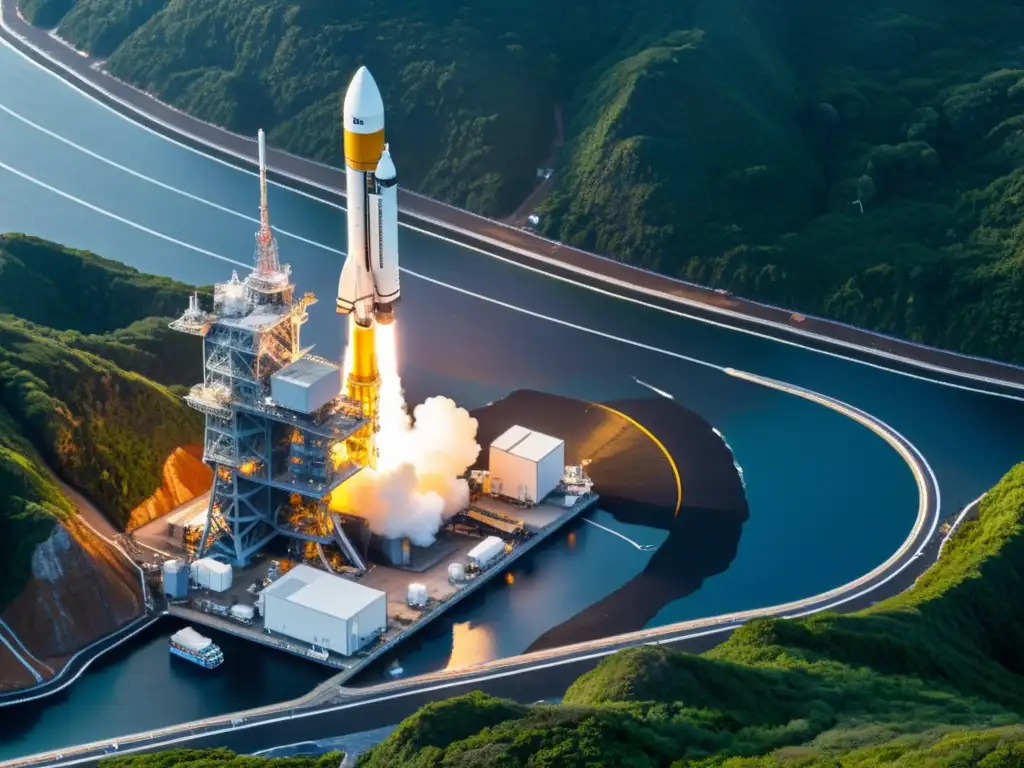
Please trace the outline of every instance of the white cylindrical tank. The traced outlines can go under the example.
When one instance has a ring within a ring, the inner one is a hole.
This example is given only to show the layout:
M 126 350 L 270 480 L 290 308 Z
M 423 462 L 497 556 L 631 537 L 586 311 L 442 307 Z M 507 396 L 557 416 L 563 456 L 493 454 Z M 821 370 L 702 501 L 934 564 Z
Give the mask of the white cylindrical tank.
M 254 616 L 254 610 L 252 606 L 244 604 L 236 604 L 230 608 L 231 616 L 242 621 L 251 621 Z
M 370 223 L 372 266 L 377 308 L 385 315 L 390 316 L 390 312 L 400 296 L 398 236 L 397 172 L 389 151 L 389 147 L 386 143 L 374 173 L 377 191 L 371 198 Z
M 420 583 L 410 583 L 408 589 L 408 594 L 407 601 L 410 606 L 416 606 L 421 607 L 426 605 L 428 600 L 427 589 L 425 585 Z
M 448 578 L 450 582 L 455 583 L 461 582 L 465 580 L 465 566 L 461 563 L 456 562 L 450 564 L 448 567 Z

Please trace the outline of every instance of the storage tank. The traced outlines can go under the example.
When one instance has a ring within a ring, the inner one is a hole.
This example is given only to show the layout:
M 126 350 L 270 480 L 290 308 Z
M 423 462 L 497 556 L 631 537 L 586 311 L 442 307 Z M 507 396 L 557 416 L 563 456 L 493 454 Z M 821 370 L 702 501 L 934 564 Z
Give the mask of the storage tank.
M 175 559 L 166 561 L 163 565 L 162 572 L 163 590 L 168 599 L 183 599 L 188 596 L 189 578 L 189 572 L 184 561 Z
M 461 563 L 455 562 L 448 565 L 448 579 L 450 583 L 459 583 L 465 580 L 465 566 Z
M 255 613 L 252 606 L 240 603 L 231 607 L 230 611 L 230 615 L 237 620 L 245 622 L 250 622 L 253 618 Z
M 411 606 L 418 607 L 422 607 L 426 605 L 428 601 L 428 595 L 426 585 L 419 583 L 410 583 L 408 589 L 407 603 Z
M 494 562 L 505 551 L 505 544 L 503 540 L 496 536 L 489 536 L 477 545 L 468 553 L 467 558 L 471 564 L 480 569 L 484 569 Z

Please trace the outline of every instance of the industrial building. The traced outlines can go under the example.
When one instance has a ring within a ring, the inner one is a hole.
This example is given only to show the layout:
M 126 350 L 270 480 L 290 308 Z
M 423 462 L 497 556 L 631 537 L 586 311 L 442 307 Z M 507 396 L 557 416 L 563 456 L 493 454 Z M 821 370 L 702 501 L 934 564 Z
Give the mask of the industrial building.
M 260 596 L 265 629 L 270 630 L 346 656 L 352 655 L 386 631 L 387 613 L 387 598 L 385 593 L 305 565 L 298 565 L 265 589 Z
M 513 426 L 492 442 L 489 454 L 489 487 L 490 493 L 519 501 L 526 504 L 537 504 L 558 488 L 564 474 L 565 441 L 519 426 Z

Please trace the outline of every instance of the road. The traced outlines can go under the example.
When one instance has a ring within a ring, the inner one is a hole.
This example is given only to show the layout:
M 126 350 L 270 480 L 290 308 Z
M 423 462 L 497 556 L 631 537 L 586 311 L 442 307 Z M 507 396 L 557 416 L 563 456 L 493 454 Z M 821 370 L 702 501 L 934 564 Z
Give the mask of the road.
M 405 224 L 429 230 L 450 241 L 480 244 L 512 261 L 542 266 L 547 273 L 571 275 L 573 280 L 615 288 L 616 293 L 661 306 L 684 304 L 689 314 L 726 320 L 729 328 L 758 329 L 827 347 L 842 347 L 843 355 L 883 361 L 891 369 L 925 369 L 998 391 L 1017 392 L 1022 386 L 1020 370 L 923 348 L 810 318 L 796 327 L 788 312 L 740 301 L 560 246 L 423 198 L 404 195 Z M 197 727 L 197 744 L 243 744 L 250 749 L 341 732 L 362 730 L 395 721 L 426 701 L 477 688 L 527 701 L 559 695 L 566 683 L 616 648 L 642 642 L 659 642 L 696 652 L 725 638 L 741 619 L 736 614 L 700 622 L 690 622 L 580 648 L 561 649 L 558 656 L 515 658 L 456 675 L 431 676 L 349 695 L 345 704 L 306 712 L 282 725 L 279 714 L 257 714 L 245 729 L 224 728 L 225 718 Z M 934 524 L 938 513 L 938 491 L 933 479 L 924 478 L 927 486 L 921 497 L 932 499 L 919 514 L 914 533 L 886 570 L 843 595 L 800 601 L 800 606 L 754 612 L 788 615 L 831 607 L 850 610 L 870 604 L 882 596 L 907 587 L 935 556 Z M 70 53 L 40 31 L 22 28 L 20 32 L 53 49 L 54 55 L 68 60 L 78 73 L 119 90 L 155 113 L 167 109 L 170 118 L 193 133 L 206 132 L 223 145 L 220 151 L 135 114 L 136 119 L 242 165 L 252 163 L 252 143 L 181 115 L 124 86 L 88 69 L 88 61 Z M 278 153 L 270 156 L 278 177 L 327 198 L 341 196 L 332 186 L 337 171 Z M 157 748 L 171 738 L 155 735 L 140 744 L 145 749 Z M 17 24 L 9 0 L 2 7 L 4 23 Z M 307 173 L 311 182 L 296 182 L 288 177 Z M 92 88 L 91 93 L 109 104 L 115 101 Z M 83 760 L 90 763 L 101 751 L 85 752 Z M 854 338 L 863 345 L 853 349 Z
M 888 425 L 858 409 L 818 393 L 737 370 L 728 373 L 817 402 L 871 429 L 903 457 L 918 483 L 919 509 L 914 528 L 897 552 L 870 573 L 826 593 L 782 605 L 691 621 L 510 658 L 453 672 L 443 672 L 362 689 L 340 688 L 325 685 L 299 700 L 53 752 L 38 754 L 1 764 L 7 766 L 90 765 L 111 753 L 149 752 L 180 745 L 195 747 L 226 746 L 246 753 L 281 745 L 356 733 L 394 724 L 428 702 L 476 690 L 526 703 L 560 696 L 574 679 L 617 650 L 651 643 L 689 652 L 701 652 L 725 640 L 734 629 L 752 618 L 771 616 L 793 618 L 827 610 L 846 612 L 859 610 L 908 588 L 939 556 L 941 541 L 937 534 L 941 504 L 940 492 L 933 471 L 917 449 Z
M 845 354 L 885 360 L 889 366 L 909 367 L 970 380 L 1016 393 L 1024 389 L 1024 368 L 956 354 L 834 322 L 722 294 L 708 288 L 680 281 L 561 244 L 402 189 L 399 197 L 403 222 L 412 229 L 420 229 L 460 244 L 496 250 L 507 259 L 541 268 L 548 274 L 570 276 L 574 281 L 613 288 L 618 295 L 637 297 L 660 306 L 683 306 L 700 316 L 727 319 L 732 327 L 756 329 L 841 351 Z M 191 117 L 110 76 L 98 68 L 99 61 L 72 50 L 45 32 L 26 23 L 19 15 L 16 0 L 0 1 L 0 38 L 98 100 L 154 130 L 209 155 L 246 168 L 256 165 L 255 138 L 238 135 Z M 270 148 L 267 155 L 271 178 L 330 201 L 343 201 L 338 169 Z
M 30 689 L 0 693 L 0 708 L 39 699 L 61 691 L 80 677 L 94 661 L 108 651 L 120 645 L 155 622 L 160 617 L 144 613 L 111 634 L 99 638 L 79 650 L 54 675 L 52 669 L 30 656 L 29 658 L 44 667 L 52 676 L 45 680 L 36 674 L 37 684 Z M 147 590 L 143 572 L 135 562 L 139 559 L 148 559 L 152 562 L 159 562 L 159 552 L 150 548 L 140 553 L 142 557 L 133 557 L 126 551 L 124 537 L 105 515 L 87 498 L 66 483 L 49 467 L 44 468 L 75 507 L 79 521 L 118 552 L 138 571 L 140 578 L 140 590 L 145 594 Z M 5 629 L 13 636 L 13 632 L 0 619 L 0 630 Z M 4 640 L 1 630 L 0 641 Z

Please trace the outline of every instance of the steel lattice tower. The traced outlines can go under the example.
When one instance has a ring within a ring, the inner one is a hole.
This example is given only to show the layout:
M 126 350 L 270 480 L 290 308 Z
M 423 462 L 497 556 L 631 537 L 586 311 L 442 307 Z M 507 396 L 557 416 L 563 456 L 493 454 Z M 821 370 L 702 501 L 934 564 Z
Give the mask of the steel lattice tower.
M 326 508 L 330 493 L 362 467 L 344 451 L 345 441 L 366 424 L 359 403 L 340 395 L 311 415 L 277 406 L 271 399 L 271 376 L 308 355 L 300 346 L 300 328 L 308 319 L 307 307 L 317 300 L 310 292 L 296 300 L 289 267 L 281 263 L 269 219 L 262 131 L 260 138 L 260 228 L 256 235 L 255 269 L 242 281 L 234 271 L 230 281 L 215 285 L 213 313 L 205 314 L 194 294 L 184 315 L 170 325 L 176 330 L 203 337 L 204 381 L 192 388 L 185 402 L 206 415 L 204 459 L 215 471 L 206 523 L 196 556 L 217 555 L 242 567 L 274 537 L 283 535 L 318 543 L 338 542 L 357 567 L 364 567 Z

